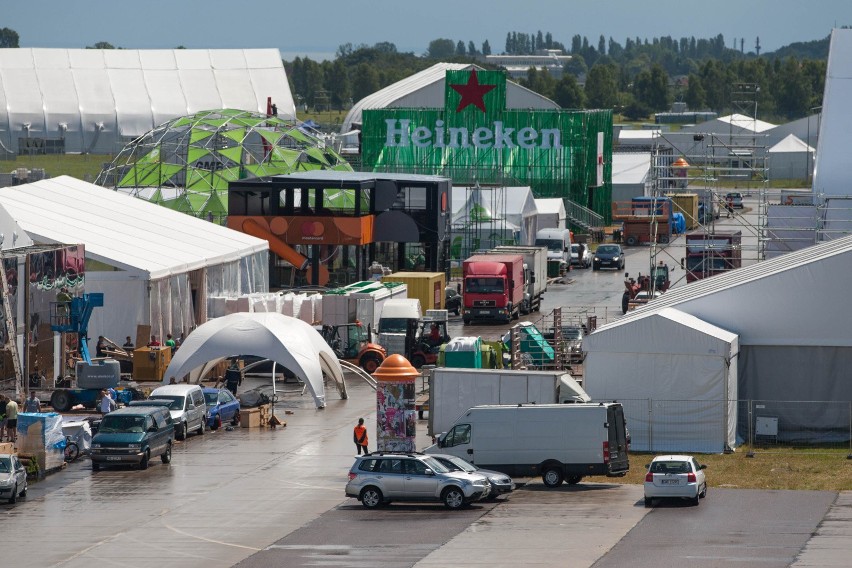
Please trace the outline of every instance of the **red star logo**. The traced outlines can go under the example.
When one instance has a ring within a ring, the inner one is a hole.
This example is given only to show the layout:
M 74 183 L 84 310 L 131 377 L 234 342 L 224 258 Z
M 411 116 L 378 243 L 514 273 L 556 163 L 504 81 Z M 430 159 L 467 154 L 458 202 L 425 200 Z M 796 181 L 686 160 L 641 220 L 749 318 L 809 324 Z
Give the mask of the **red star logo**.
M 473 105 L 480 109 L 483 113 L 486 111 L 483 99 L 484 95 L 496 88 L 496 85 L 480 85 L 477 76 L 476 71 L 472 69 L 467 84 L 451 84 L 450 87 L 461 95 L 461 100 L 457 108 L 456 112 L 460 112 L 468 106 Z

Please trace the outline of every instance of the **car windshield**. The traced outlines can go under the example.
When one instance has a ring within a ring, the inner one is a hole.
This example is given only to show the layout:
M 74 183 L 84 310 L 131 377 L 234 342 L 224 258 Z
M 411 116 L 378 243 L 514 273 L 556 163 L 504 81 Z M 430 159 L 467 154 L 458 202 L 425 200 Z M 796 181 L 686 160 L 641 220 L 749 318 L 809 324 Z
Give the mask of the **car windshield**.
M 171 410 L 182 410 L 184 407 L 184 396 L 176 396 L 158 395 L 149 397 L 154 400 L 165 400 L 170 401 L 168 408 Z
M 680 461 L 660 461 L 651 463 L 650 473 L 672 474 L 691 473 L 691 468 L 688 462 Z
M 215 405 L 218 403 L 218 399 L 219 395 L 218 392 L 204 392 L 205 403 L 208 405 Z
M 140 433 L 144 432 L 145 418 L 141 416 L 108 415 L 104 417 L 98 430 L 99 433 Z
M 599 254 L 618 254 L 618 249 L 616 246 L 608 245 L 602 245 L 598 247 L 596 252 Z
M 436 473 L 446 473 L 450 471 L 449 469 L 436 459 L 431 457 L 423 457 L 423 462 Z
M 0 457 L 0 473 L 7 473 L 11 472 L 11 459 L 7 457 Z
M 560 239 L 536 239 L 535 244 L 537 246 L 547 246 L 548 250 L 562 252 L 564 247 L 564 241 Z
M 455 457 L 445 458 L 445 460 L 451 463 L 453 468 L 459 470 L 467 472 L 474 472 L 478 469 L 472 465 L 468 462 L 461 458 Z

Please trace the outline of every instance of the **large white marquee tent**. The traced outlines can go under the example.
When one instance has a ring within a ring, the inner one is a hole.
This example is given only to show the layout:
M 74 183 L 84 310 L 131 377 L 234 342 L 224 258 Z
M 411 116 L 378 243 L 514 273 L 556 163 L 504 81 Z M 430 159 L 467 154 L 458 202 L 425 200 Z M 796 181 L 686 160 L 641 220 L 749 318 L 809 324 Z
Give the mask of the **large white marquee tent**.
M 852 335 L 848 332 L 852 314 L 852 305 L 848 300 L 848 277 L 852 259 L 852 235 L 672 289 L 646 306 L 598 329 L 584 340 L 584 348 L 591 351 L 586 363 L 584 388 L 595 397 L 600 385 L 606 385 L 606 398 L 619 398 L 636 395 L 636 388 L 628 384 L 628 377 L 634 377 L 634 366 L 627 364 L 618 372 L 625 376 L 619 383 L 595 361 L 599 357 L 618 357 L 633 350 L 624 338 L 647 334 L 647 318 L 653 315 L 663 316 L 665 308 L 674 308 L 701 321 L 694 324 L 680 322 L 701 331 L 706 324 L 738 336 L 739 352 L 731 352 L 732 366 L 736 364 L 737 398 L 763 404 L 767 415 L 777 419 L 783 428 L 778 437 L 793 440 L 807 432 L 811 441 L 835 441 L 837 436 L 848 436 L 852 382 L 845 376 L 852 365 Z M 707 373 L 682 367 L 674 369 L 683 385 L 667 399 L 680 398 L 682 392 L 700 392 L 711 387 Z M 660 369 L 665 368 L 671 343 L 680 341 L 678 334 L 654 333 L 644 348 L 651 358 L 660 353 Z M 686 355 L 700 352 L 703 336 L 695 332 L 688 333 L 696 339 L 682 350 Z M 689 417 L 672 408 L 669 418 L 673 426 L 687 424 Z M 741 437 L 746 432 L 748 416 L 738 412 L 738 432 Z M 652 383 L 657 377 L 645 377 L 642 382 Z M 688 446 L 679 449 L 685 451 L 699 449 Z M 656 433 L 655 442 L 663 442 Z
M 329 346 L 311 325 L 298 319 L 275 313 L 235 313 L 212 320 L 200 326 L 186 339 L 167 368 L 163 381 L 166 385 L 171 377 L 181 379 L 188 374 L 190 382 L 197 382 L 210 367 L 225 358 L 233 356 L 248 355 L 263 357 L 284 366 L 304 381 L 314 399 L 317 408 L 326 407 L 323 375 L 333 379 L 343 399 L 347 398 L 343 371 L 337 358 Z
M 18 48 L 0 50 L 0 151 L 18 153 L 20 140 L 29 151 L 39 151 L 43 146 L 38 139 L 62 142 L 65 152 L 104 153 L 117 152 L 126 143 L 168 120 L 209 109 L 231 108 L 266 113 L 268 96 L 276 104 L 279 117 L 295 118 L 295 106 L 279 51 L 275 49 L 223 49 L 125 50 Z
M 36 244 L 84 244 L 86 256 L 85 291 L 105 293 L 105 307 L 94 311 L 90 324 L 90 335 L 103 335 L 116 339 L 136 334 L 137 324 L 150 325 L 156 335 L 188 333 L 195 325 L 207 321 L 207 298 L 214 296 L 235 296 L 247 293 L 268 291 L 268 242 L 137 198 L 66 176 L 54 178 L 3 189 L 0 193 L 0 204 Z

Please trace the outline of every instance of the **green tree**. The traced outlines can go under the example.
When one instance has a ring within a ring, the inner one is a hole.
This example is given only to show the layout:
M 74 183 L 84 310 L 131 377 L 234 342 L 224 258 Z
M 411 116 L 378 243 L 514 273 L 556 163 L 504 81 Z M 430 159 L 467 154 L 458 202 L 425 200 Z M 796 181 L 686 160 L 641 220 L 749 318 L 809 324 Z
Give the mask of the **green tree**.
M 585 92 L 588 108 L 610 109 L 615 107 L 618 101 L 618 90 L 615 69 L 610 65 L 595 65 L 588 71 L 585 87 Z
M 430 42 L 429 45 L 426 56 L 431 59 L 449 59 L 455 56 L 456 45 L 451 39 L 435 39 Z
M 803 73 L 799 60 L 791 57 L 786 59 L 782 65 L 778 77 L 776 95 L 777 109 L 786 119 L 806 115 L 809 109 L 811 89 L 807 78 Z
M 9 28 L 3 27 L 5 28 L 0 29 L 0 48 L 19 48 L 19 36 L 17 32 Z
M 556 85 L 553 100 L 563 108 L 570 109 L 580 109 L 585 107 L 585 95 L 583 90 L 573 75 L 565 73 Z
M 685 101 L 689 109 L 694 110 L 700 110 L 706 107 L 706 93 L 703 87 L 702 82 L 699 76 L 695 74 L 690 74 L 688 77 L 688 84 L 685 96 Z
M 487 39 L 483 42 L 482 47 L 482 54 L 485 55 L 491 55 L 492 51 L 491 50 L 490 44 Z
M 477 50 L 475 45 L 473 41 L 469 41 L 467 51 L 468 51 L 468 55 L 472 57 L 477 55 Z
M 529 67 L 526 79 L 521 79 L 521 84 L 529 89 L 546 97 L 553 99 L 555 95 L 556 82 L 546 69 L 539 71 L 534 67 Z
M 577 54 L 571 56 L 571 58 L 564 66 L 564 71 L 577 77 L 585 74 L 588 72 L 588 68 L 582 55 Z
M 332 107 L 339 110 L 346 108 L 352 96 L 351 86 L 346 67 L 342 61 L 338 59 L 331 63 L 328 68 L 326 73 L 325 82 L 326 89 L 330 92 L 330 96 Z
M 464 42 L 461 40 L 459 40 L 456 45 L 455 51 L 455 55 L 463 57 L 466 55 L 466 50 Z
M 102 41 L 98 41 L 100 42 L 96 42 L 93 46 L 87 46 L 86 49 L 116 49 L 113 45 L 108 42 Z
M 362 62 L 355 70 L 352 88 L 354 101 L 358 101 L 380 89 L 380 85 L 378 73 L 374 66 Z
M 632 91 L 637 103 L 641 104 L 653 111 L 664 111 L 670 108 L 671 102 L 668 86 L 668 75 L 659 64 L 654 64 L 650 70 L 644 70 L 635 78 Z

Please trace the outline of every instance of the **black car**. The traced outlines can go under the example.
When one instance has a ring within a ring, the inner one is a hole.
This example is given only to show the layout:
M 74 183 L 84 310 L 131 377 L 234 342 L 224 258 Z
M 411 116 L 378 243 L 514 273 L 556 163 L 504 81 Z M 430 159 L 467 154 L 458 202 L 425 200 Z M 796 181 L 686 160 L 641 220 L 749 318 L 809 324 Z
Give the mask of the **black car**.
M 592 267 L 594 272 L 603 268 L 611 268 L 619 270 L 623 270 L 625 266 L 624 253 L 622 247 L 618 244 L 600 244 L 597 248 L 594 254 Z
M 457 316 L 460 314 L 460 310 L 462 306 L 462 297 L 458 292 L 456 288 L 452 286 L 445 286 L 445 309 Z

